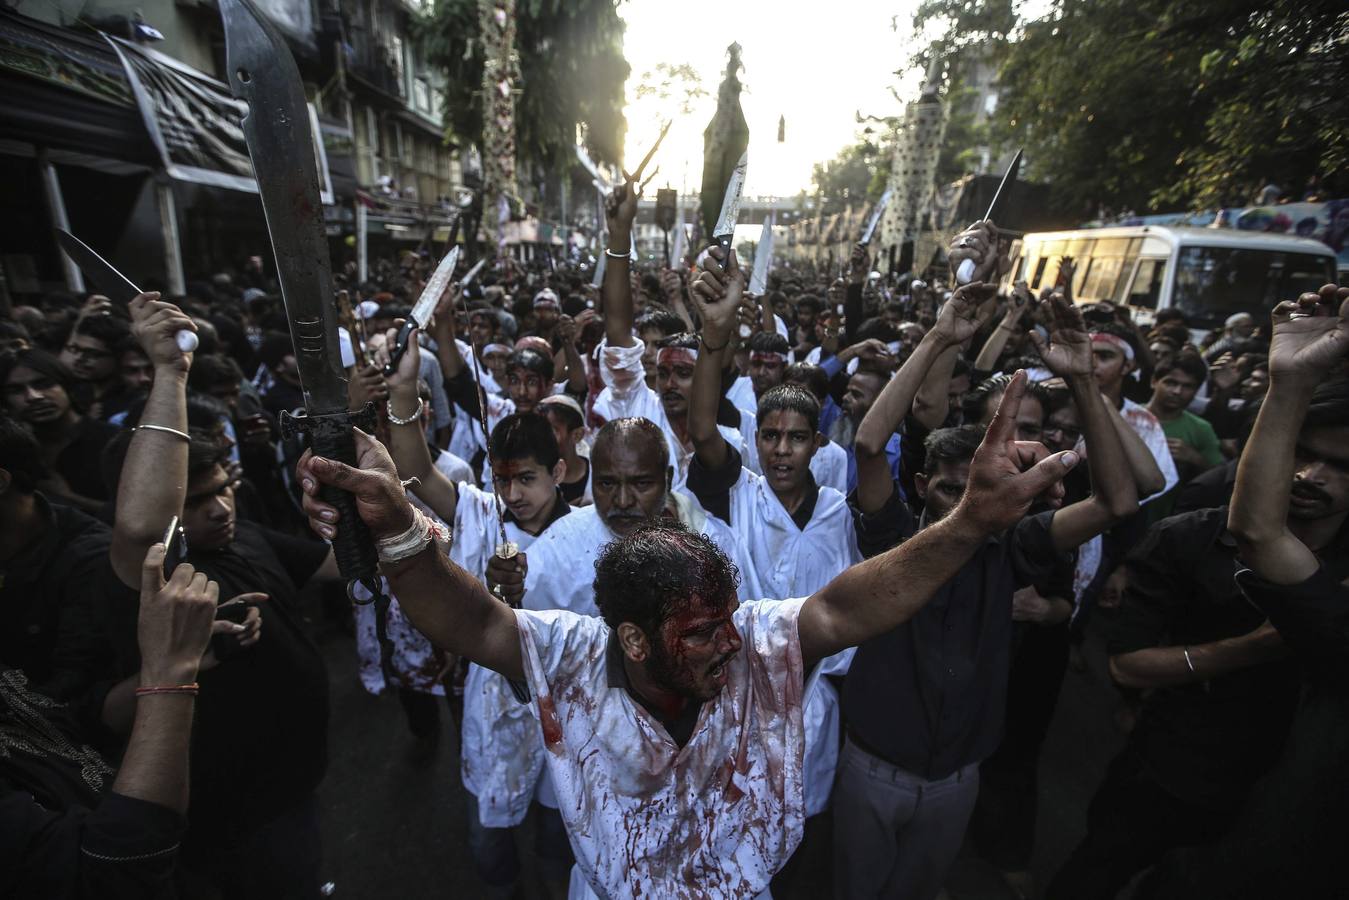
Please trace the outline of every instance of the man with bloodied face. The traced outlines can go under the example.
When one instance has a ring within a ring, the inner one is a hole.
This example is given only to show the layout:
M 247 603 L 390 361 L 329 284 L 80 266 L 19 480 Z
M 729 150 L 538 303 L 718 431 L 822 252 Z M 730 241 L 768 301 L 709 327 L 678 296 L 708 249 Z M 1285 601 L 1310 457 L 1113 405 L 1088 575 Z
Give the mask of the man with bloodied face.
M 946 517 L 878 558 L 849 569 L 807 598 L 736 603 L 736 569 L 715 536 L 670 523 L 668 500 L 658 525 L 625 521 L 616 510 L 642 506 L 634 499 L 615 498 L 605 518 L 628 531 L 598 553 L 592 583 L 572 540 L 560 567 L 590 589 L 588 609 L 536 611 L 532 585 L 520 610 L 502 603 L 427 538 L 381 445 L 358 433 L 356 468 L 307 455 L 299 466 L 307 513 L 316 526 L 339 520 L 338 511 L 318 499 L 319 483 L 354 492 L 357 512 L 385 551 L 380 565 L 411 621 L 437 645 L 527 684 L 539 722 L 542 763 L 548 767 L 578 862 L 572 883 L 606 896 L 750 897 L 762 892 L 801 840 L 805 811 L 805 702 L 808 675 L 819 660 L 890 630 L 909 618 L 993 535 L 1013 524 L 1078 461 L 1073 453 L 1027 457 L 1015 443 L 1013 421 L 1026 381 L 1014 379 L 971 467 L 965 498 Z M 624 474 L 653 469 L 662 442 L 650 423 L 611 423 L 598 439 L 595 479 L 620 495 L 627 489 Z M 553 525 L 530 549 L 535 556 L 588 513 L 580 508 Z M 622 465 L 606 442 L 634 440 L 648 445 Z M 681 503 L 680 520 L 693 517 Z

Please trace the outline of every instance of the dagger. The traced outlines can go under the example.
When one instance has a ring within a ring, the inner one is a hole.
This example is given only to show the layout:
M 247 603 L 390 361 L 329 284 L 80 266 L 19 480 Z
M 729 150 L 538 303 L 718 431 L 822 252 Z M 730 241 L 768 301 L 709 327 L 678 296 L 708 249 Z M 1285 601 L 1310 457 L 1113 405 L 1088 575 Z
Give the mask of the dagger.
M 720 215 L 713 230 L 713 240 L 726 254 L 730 252 L 740 208 L 744 181 L 747 169 L 747 150 L 739 158 L 730 176 L 724 197 Z M 723 258 L 723 264 L 729 263 L 729 255 Z
M 56 238 L 63 250 L 100 292 L 115 302 L 126 305 L 143 291 L 85 243 L 66 230 L 56 228 Z M 175 333 L 175 341 L 180 351 L 186 353 L 194 351 L 198 345 L 198 338 L 194 332 L 184 329 Z
M 398 331 L 394 344 L 389 351 L 389 360 L 382 371 L 386 377 L 393 374 L 407 349 L 413 328 L 425 330 L 429 323 L 441 296 L 449 285 L 459 260 L 460 248 L 456 245 L 446 254 L 429 280 L 418 300 L 410 312 L 407 320 Z
M 992 220 L 999 207 L 999 202 L 1005 193 L 1009 193 L 1016 180 L 1024 149 L 1018 149 L 1003 177 L 985 215 L 984 220 Z M 967 259 L 962 261 L 957 270 L 956 277 L 958 283 L 963 284 L 969 283 L 973 277 L 976 267 L 974 260 Z M 993 247 L 991 251 L 997 254 L 997 248 Z

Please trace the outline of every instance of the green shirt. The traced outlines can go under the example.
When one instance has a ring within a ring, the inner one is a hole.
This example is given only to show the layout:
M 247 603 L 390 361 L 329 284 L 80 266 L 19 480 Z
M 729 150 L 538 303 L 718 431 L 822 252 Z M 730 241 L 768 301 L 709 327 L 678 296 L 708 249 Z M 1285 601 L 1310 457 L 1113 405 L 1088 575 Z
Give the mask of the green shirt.
M 1166 439 L 1178 439 L 1196 450 L 1204 460 L 1204 469 L 1197 471 L 1184 471 L 1184 467 L 1178 466 L 1182 476 L 1181 482 L 1165 495 L 1148 504 L 1149 522 L 1155 522 L 1171 515 L 1175 505 L 1177 494 L 1183 484 L 1202 471 L 1221 465 L 1225 460 L 1215 431 L 1208 421 L 1187 411 L 1182 411 L 1178 417 L 1161 423 Z

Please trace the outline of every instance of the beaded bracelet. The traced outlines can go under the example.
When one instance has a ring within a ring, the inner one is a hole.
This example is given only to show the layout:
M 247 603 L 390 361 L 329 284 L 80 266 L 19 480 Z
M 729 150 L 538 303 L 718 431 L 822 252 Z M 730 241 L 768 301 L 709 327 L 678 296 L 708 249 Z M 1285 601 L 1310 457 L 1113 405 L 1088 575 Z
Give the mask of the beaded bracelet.
M 157 686 L 139 687 L 134 690 L 137 697 L 150 695 L 173 694 L 181 694 L 196 695 L 199 691 L 199 684 L 195 682 L 188 684 L 165 686 Z

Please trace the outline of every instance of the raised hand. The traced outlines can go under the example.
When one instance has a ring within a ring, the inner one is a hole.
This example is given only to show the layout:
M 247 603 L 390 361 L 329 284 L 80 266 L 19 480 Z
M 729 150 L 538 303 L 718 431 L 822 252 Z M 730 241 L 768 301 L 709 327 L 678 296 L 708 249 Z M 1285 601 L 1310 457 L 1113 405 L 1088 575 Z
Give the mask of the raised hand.
M 736 329 L 744 286 L 742 274 L 735 251 L 730 251 L 728 264 L 723 269 L 722 260 L 724 253 L 718 246 L 709 249 L 704 267 L 692 284 L 690 293 L 702 319 L 702 329 L 705 342 L 717 346 L 724 344 Z
M 462 291 L 462 284 L 458 281 L 452 281 L 446 288 L 437 302 L 430 327 L 432 331 L 448 332 L 452 336 L 455 332 L 456 324 L 456 305 Z
M 137 634 L 141 658 L 141 682 L 148 687 L 187 684 L 194 681 L 210 638 L 218 600 L 218 585 L 186 563 L 179 565 L 166 582 L 163 573 L 165 546 L 157 542 L 149 550 L 143 562 Z
M 1224 353 L 1210 365 L 1210 379 L 1215 392 L 1225 392 L 1233 390 L 1239 383 L 1241 379 L 1241 371 L 1234 356 L 1230 351 Z
M 1061 481 L 1079 460 L 1077 452 L 1068 451 L 1052 454 L 1041 444 L 1016 440 L 1016 420 L 1027 383 L 1025 371 L 1018 371 L 1009 384 L 983 440 L 970 465 L 967 486 L 956 513 L 977 524 L 984 533 L 995 534 L 1014 525 L 1025 516 L 1036 499 L 1045 494 L 1050 501 L 1061 500 L 1064 492 Z
M 1010 261 L 999 253 L 999 231 L 990 219 L 973 224 L 953 238 L 948 247 L 948 259 L 953 275 L 960 272 L 962 263 L 968 260 L 973 262 L 973 271 L 967 283 L 978 282 L 993 282 L 1010 267 Z
M 409 335 L 407 347 L 394 374 L 383 376 L 388 390 L 391 394 L 406 394 L 409 387 L 413 396 L 415 396 L 420 372 L 420 347 L 417 339 L 420 330 L 414 328 Z M 385 348 L 393 346 L 396 342 L 398 332 L 404 321 L 400 319 L 395 322 L 395 326 L 386 332 L 384 344 Z
M 978 307 L 996 293 L 996 285 L 972 282 L 956 289 L 948 300 L 942 305 L 932 330 L 941 341 L 948 346 L 960 344 L 972 337 L 979 329 Z
M 1090 336 L 1079 308 L 1060 291 L 1055 291 L 1050 297 L 1047 305 L 1050 313 L 1050 335 L 1047 341 L 1036 331 L 1030 332 L 1030 337 L 1046 366 L 1052 373 L 1066 380 L 1077 377 L 1092 377 L 1093 363 Z
M 870 257 L 868 246 L 861 242 L 856 242 L 852 249 L 849 261 L 849 272 L 850 280 L 854 283 L 861 283 L 866 279 L 870 271 Z
M 312 450 L 306 451 L 297 465 L 297 476 L 303 492 L 302 506 L 311 526 L 315 532 L 330 540 L 335 538 L 339 512 L 319 498 L 320 484 L 336 486 L 352 493 L 356 500 L 357 512 L 375 539 L 399 535 L 407 530 L 413 523 L 413 510 L 397 474 L 395 466 L 383 445 L 357 428 L 353 430 L 358 466 L 352 467 L 337 461 L 314 456 Z
M 159 292 L 145 292 L 130 300 L 129 307 L 132 323 L 132 332 L 156 368 L 171 369 L 186 373 L 191 366 L 192 354 L 183 352 L 177 345 L 176 336 L 179 330 L 197 331 L 195 323 L 176 305 L 160 300 Z
M 1304 293 L 1295 301 L 1283 301 L 1276 306 L 1272 314 L 1273 332 L 1269 355 L 1270 380 L 1289 380 L 1313 385 L 1330 374 L 1349 357 L 1349 286 L 1326 284 L 1314 293 Z

